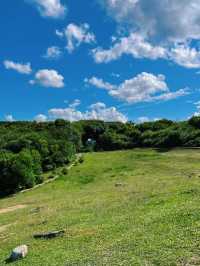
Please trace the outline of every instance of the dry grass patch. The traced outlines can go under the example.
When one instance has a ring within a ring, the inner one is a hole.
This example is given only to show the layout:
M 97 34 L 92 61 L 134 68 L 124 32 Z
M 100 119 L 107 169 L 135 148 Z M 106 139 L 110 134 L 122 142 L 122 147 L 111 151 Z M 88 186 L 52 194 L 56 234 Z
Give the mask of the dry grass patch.
M 19 205 L 17 205 L 5 208 L 1 209 L 0 210 L 0 214 L 4 214 L 10 212 L 17 211 L 15 210 L 23 209 L 27 207 L 27 205 L 22 204 L 24 205 L 21 204 Z

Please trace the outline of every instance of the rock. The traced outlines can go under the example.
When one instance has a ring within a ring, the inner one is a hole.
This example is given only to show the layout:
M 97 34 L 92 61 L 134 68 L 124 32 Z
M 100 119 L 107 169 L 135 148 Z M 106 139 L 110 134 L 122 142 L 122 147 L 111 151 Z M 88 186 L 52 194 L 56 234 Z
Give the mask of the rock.
M 127 185 L 124 183 L 117 183 L 116 182 L 115 187 L 123 187 Z
M 34 237 L 35 239 L 44 238 L 49 239 L 57 237 L 64 235 L 65 231 L 66 230 L 59 230 L 61 231 L 56 231 L 50 232 L 39 234 L 35 234 Z
M 28 253 L 28 246 L 26 245 L 22 245 L 20 246 L 19 246 L 12 250 L 11 256 L 10 257 L 10 261 L 15 261 L 26 257 Z

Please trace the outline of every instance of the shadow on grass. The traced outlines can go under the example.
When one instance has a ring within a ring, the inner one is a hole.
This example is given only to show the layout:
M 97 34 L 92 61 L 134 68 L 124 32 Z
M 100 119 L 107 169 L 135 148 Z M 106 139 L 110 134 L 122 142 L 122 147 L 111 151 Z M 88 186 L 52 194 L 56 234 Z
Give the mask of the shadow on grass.
M 6 264 L 9 264 L 14 262 L 11 258 L 7 258 L 5 261 Z
M 172 148 L 169 147 L 167 148 L 158 148 L 155 150 L 159 153 L 166 153 L 174 149 L 171 147 Z

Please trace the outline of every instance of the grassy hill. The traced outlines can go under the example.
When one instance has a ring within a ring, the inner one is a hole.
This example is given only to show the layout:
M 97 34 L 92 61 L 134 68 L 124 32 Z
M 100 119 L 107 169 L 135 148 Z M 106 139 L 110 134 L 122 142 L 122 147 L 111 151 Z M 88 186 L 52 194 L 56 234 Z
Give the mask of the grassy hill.
M 67 175 L 61 174 L 60 178 L 53 182 L 31 191 L 8 198 L 0 200 L 0 265 L 5 265 L 4 261 L 9 255 L 12 249 L 21 244 L 29 244 L 29 254 L 24 260 L 18 261 L 14 265 L 68 266 L 77 265 L 83 266 L 104 265 L 140 265 L 144 266 L 157 265 L 163 266 L 172 265 L 200 265 L 200 150 L 174 150 L 166 152 L 136 149 L 132 151 L 94 153 L 86 154 L 84 162 L 71 169 Z M 35 240 L 32 236 L 36 233 L 64 229 L 67 233 L 62 237 L 50 240 Z

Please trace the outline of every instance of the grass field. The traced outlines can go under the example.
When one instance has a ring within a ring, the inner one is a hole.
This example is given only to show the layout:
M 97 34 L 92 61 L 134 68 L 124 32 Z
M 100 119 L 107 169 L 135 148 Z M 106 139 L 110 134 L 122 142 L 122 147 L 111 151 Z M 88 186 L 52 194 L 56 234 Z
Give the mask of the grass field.
M 140 265 L 144 266 L 157 265 L 164 266 L 171 265 L 200 265 L 200 150 L 175 150 L 164 152 L 140 149 L 131 151 L 96 153 L 86 154 L 84 162 L 71 169 L 67 175 L 63 175 L 55 181 L 37 189 L 8 198 L 0 200 L 0 265 L 6 265 L 5 260 L 13 248 L 21 244 L 29 244 L 29 255 L 23 260 L 13 263 L 13 265 L 58 266 L 81 265 L 79 266 L 108 265 L 116 266 L 121 265 Z M 32 234 L 61 229 L 66 229 L 65 236 L 49 240 L 35 240 Z

